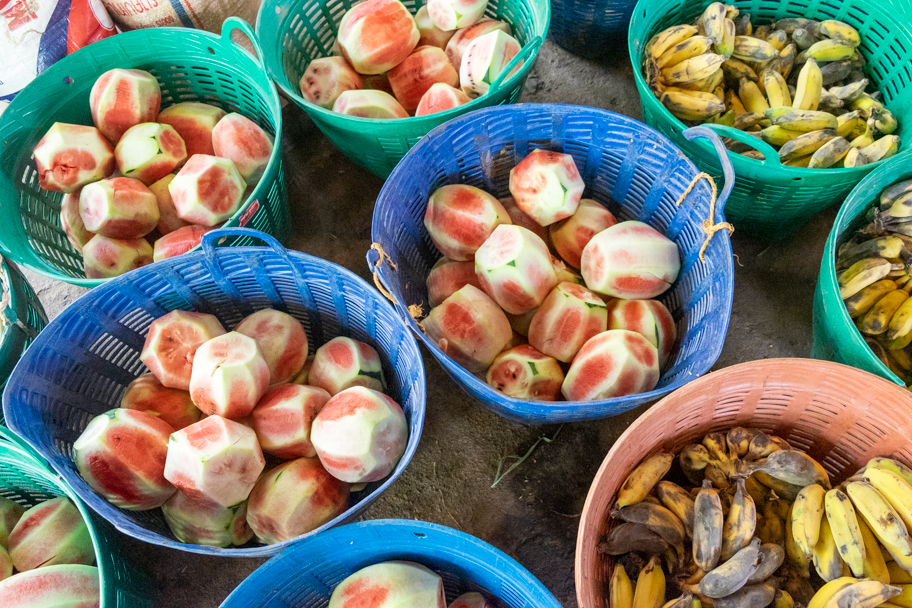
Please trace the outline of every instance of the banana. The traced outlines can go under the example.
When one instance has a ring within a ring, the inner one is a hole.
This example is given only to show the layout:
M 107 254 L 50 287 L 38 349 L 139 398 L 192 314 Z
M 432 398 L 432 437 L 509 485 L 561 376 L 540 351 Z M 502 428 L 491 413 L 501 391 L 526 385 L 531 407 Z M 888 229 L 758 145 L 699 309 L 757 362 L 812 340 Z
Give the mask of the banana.
M 796 568 L 800 575 L 804 578 L 809 578 L 810 553 L 806 553 L 798 544 L 795 539 L 794 526 L 794 516 L 795 506 L 793 502 L 789 517 L 785 518 L 786 525 L 785 536 L 785 548 L 790 561 Z
M 705 469 L 712 460 L 705 446 L 698 444 L 692 444 L 683 448 L 679 456 L 679 462 L 682 469 L 690 481 L 695 484 L 701 484 L 703 479 Z
M 678 64 L 673 66 L 661 69 L 660 73 L 664 81 L 668 84 L 673 86 L 678 83 L 686 83 L 693 82 L 704 79 L 714 74 L 725 60 L 725 57 L 711 53 L 703 53 L 705 54 L 685 60 Z
M 745 480 L 745 488 L 757 504 L 763 504 L 765 508 L 769 508 L 768 504 L 773 497 L 771 490 L 767 487 L 757 481 L 755 477 L 752 475 Z
M 895 585 L 901 590 L 900 594 L 890 599 L 890 603 L 901 608 L 907 608 L 912 607 L 912 585 L 906 584 Z
M 633 602 L 633 586 L 622 564 L 617 563 L 612 573 L 609 585 L 609 608 L 632 608 Z
M 781 51 L 786 45 L 788 41 L 788 34 L 783 30 L 775 30 L 768 35 L 766 39 L 767 43 L 774 47 L 777 51 Z
M 896 311 L 891 318 L 889 324 L 885 337 L 886 341 L 884 345 L 888 350 L 893 351 L 905 348 L 912 342 L 912 298 L 907 298 Z M 910 513 L 910 521 L 912 521 L 912 513 Z
M 699 21 L 705 31 L 705 35 L 713 39 L 714 43 L 718 44 L 722 42 L 724 36 L 725 22 L 727 11 L 724 4 L 718 2 L 714 2 L 707 6 L 700 18 Z
M 824 61 L 828 62 L 848 59 L 854 55 L 855 51 L 853 46 L 845 44 L 841 44 L 833 40 L 826 39 L 813 43 L 805 52 L 808 58 L 812 58 L 818 61 Z
M 830 113 L 819 111 L 803 111 L 796 110 L 783 113 L 777 113 L 774 115 L 767 114 L 767 117 L 772 121 L 774 125 L 780 126 L 786 129 L 805 132 L 810 132 L 825 129 L 830 129 L 835 130 L 838 125 L 838 121 L 836 117 Z
M 750 13 L 743 13 L 735 20 L 736 26 L 736 35 L 750 35 L 754 32 L 750 18 Z M 735 17 L 728 17 L 731 18 Z
M 641 524 L 623 523 L 611 529 L 602 543 L 598 547 L 599 552 L 609 555 L 622 555 L 632 551 L 637 551 L 651 555 L 660 555 L 669 549 L 668 543 L 658 535 Z
M 746 130 L 758 125 L 765 120 L 763 115 L 752 112 L 748 112 L 744 112 L 736 115 L 734 123 L 734 127 L 741 130 Z
M 660 101 L 671 113 L 680 119 L 692 121 L 705 120 L 714 115 L 725 111 L 725 106 L 721 99 L 712 94 L 694 91 L 674 91 L 669 89 L 661 94 Z
M 907 349 L 900 349 L 888 351 L 888 356 L 901 368 L 908 373 L 912 368 L 912 357 Z
M 780 160 L 787 161 L 812 154 L 835 137 L 835 129 L 823 129 L 815 131 L 807 132 L 793 139 L 782 146 L 779 151 Z
M 661 452 L 652 455 L 643 460 L 626 479 L 619 490 L 615 508 L 619 509 L 641 501 L 668 472 L 674 459 L 674 455 L 669 453 Z
M 859 581 L 849 586 L 841 588 L 824 604 L 824 608 L 875 608 L 890 599 L 900 594 L 902 590 L 898 587 L 888 585 L 875 581 Z
M 830 168 L 843 159 L 850 149 L 849 143 L 843 137 L 835 137 L 829 141 L 813 153 L 809 162 L 808 168 Z
M 788 79 L 795 64 L 797 53 L 797 48 L 795 44 L 787 44 L 780 52 L 775 68 L 784 78 Z
M 632 608 L 659 608 L 664 604 L 666 581 L 662 568 L 657 557 L 652 557 L 648 563 L 642 570 L 637 579 L 633 599 Z
M 902 520 L 891 505 L 875 487 L 866 482 L 850 482 L 846 490 L 854 505 L 876 537 L 890 550 L 894 557 L 901 556 L 912 556 L 909 534 Z
M 784 18 L 774 22 L 773 27 L 777 30 L 784 30 L 787 34 L 792 35 L 796 29 L 800 28 L 809 29 L 813 27 L 816 32 L 818 22 L 814 20 L 805 18 Z
M 757 523 L 757 514 L 755 502 L 747 492 L 742 478 L 738 478 L 736 482 L 736 491 L 723 527 L 722 542 L 720 553 L 720 561 L 725 562 L 732 558 L 736 553 L 749 544 L 754 535 Z
M 760 562 L 760 539 L 755 539 L 747 546 L 742 548 L 729 559 L 708 573 L 699 583 L 699 591 L 708 597 L 715 599 L 728 596 L 735 592 L 746 584 L 751 575 L 755 573 Z
M 898 237 L 894 236 L 886 236 L 865 241 L 857 245 L 851 246 L 839 255 L 837 262 L 838 265 L 845 267 L 865 258 L 876 256 L 884 258 L 899 258 L 903 249 L 904 241 Z M 906 214 L 912 216 L 912 209 Z
M 888 279 L 884 279 L 866 287 L 859 292 L 844 301 L 848 313 L 853 319 L 861 316 L 868 312 L 883 296 L 897 289 L 897 284 L 893 281 Z
M 806 454 L 793 450 L 781 450 L 771 454 L 765 459 L 752 464 L 753 470 L 765 472 L 774 478 L 803 488 L 808 485 L 818 483 L 826 489 L 831 488 L 827 473 L 818 462 Z
M 864 577 L 864 564 L 866 556 L 866 549 L 854 509 L 848 496 L 838 488 L 827 492 L 825 500 L 826 515 L 839 553 L 845 562 L 851 569 L 853 575 L 859 578 Z
M 905 570 L 898 564 L 895 562 L 890 562 L 889 564 L 885 564 L 885 566 L 890 584 L 912 584 L 912 574 Z
M 785 524 L 783 519 L 766 507 L 765 506 L 764 516 L 759 519 L 757 527 L 757 535 L 763 544 L 784 544 Z M 775 501 L 778 502 L 786 502 L 784 501 Z
M 867 125 L 865 120 L 857 110 L 840 115 L 837 118 L 836 135 L 848 139 L 855 139 L 850 135 L 857 130 L 865 130 Z
M 743 61 L 760 62 L 766 62 L 771 60 L 779 55 L 779 50 L 774 47 L 764 40 L 750 36 L 736 36 L 734 39 L 733 51 L 732 56 Z
M 850 46 L 854 48 L 859 46 L 861 42 L 860 36 L 857 30 L 853 27 L 843 22 L 835 20 L 825 20 L 820 22 L 818 29 L 819 34 L 833 40 L 838 43 Z
M 873 163 L 891 157 L 898 151 L 901 137 L 893 135 L 886 135 L 873 143 L 861 149 L 861 151 L 870 162 Z
M 760 432 L 752 438 L 749 446 L 748 453 L 744 456 L 744 460 L 751 462 L 764 458 L 781 449 L 791 449 L 785 441 L 777 437 Z
M 858 98 L 862 94 L 869 83 L 868 79 L 865 78 L 841 87 L 830 87 L 829 92 L 838 98 L 846 102 L 851 102 Z
M 874 143 L 873 130 L 870 125 L 866 123 L 864 132 L 860 135 L 850 141 L 850 147 L 861 150 Z
M 751 440 L 757 435 L 759 431 L 742 427 L 734 427 L 725 435 L 729 453 L 732 458 L 740 458 L 746 455 L 750 447 Z
M 855 110 L 862 110 L 869 113 L 876 109 L 883 109 L 883 104 L 872 97 L 872 96 L 866 93 L 863 93 L 850 103 L 850 109 Z
M 664 68 L 676 65 L 688 59 L 704 54 L 712 48 L 713 42 L 711 38 L 703 36 L 692 36 L 686 40 L 672 47 L 656 59 L 656 64 L 658 68 Z
M 891 263 L 881 258 L 868 258 L 855 263 L 840 274 L 837 279 L 840 291 L 840 297 L 845 299 L 859 292 L 864 288 L 885 277 L 891 270 Z
M 732 89 L 727 89 L 726 91 L 724 100 L 727 108 L 735 112 L 737 121 L 737 116 L 747 113 L 747 112 L 736 92 Z
M 725 434 L 716 432 L 705 435 L 702 441 L 703 446 L 706 448 L 711 458 L 718 463 L 728 463 L 731 459 L 728 449 L 728 442 Z
M 731 18 L 726 18 L 723 22 L 723 28 L 721 41 L 713 45 L 713 50 L 718 54 L 726 57 L 731 57 L 734 50 L 734 42 L 737 35 L 735 22 Z
M 663 605 L 662 608 L 692 608 L 692 602 L 694 601 L 692 593 L 685 592 L 682 596 L 674 600 L 672 600 Z M 699 600 L 696 601 L 699 603 Z
M 868 335 L 881 335 L 887 331 L 892 318 L 898 310 L 909 297 L 907 293 L 901 289 L 898 289 L 885 295 L 861 318 L 860 331 Z
M 798 110 L 816 110 L 819 104 L 823 86 L 822 75 L 816 61 L 812 59 L 808 59 L 800 70 L 797 82 L 796 92 L 793 98 L 792 106 Z
M 693 552 L 694 561 L 699 568 L 706 572 L 712 571 L 718 563 L 721 550 L 724 521 L 719 491 L 714 488 L 709 480 L 704 480 L 702 488 L 695 499 L 694 514 Z
M 658 483 L 655 488 L 656 494 L 663 506 L 674 514 L 680 521 L 683 525 L 686 538 L 693 538 L 694 520 L 694 501 L 688 492 L 673 482 L 663 480 Z
M 859 148 L 851 148 L 843 160 L 843 166 L 846 168 L 854 168 L 869 164 L 869 162 Z
M 850 577 L 840 577 L 838 579 L 828 582 L 819 589 L 808 604 L 807 608 L 823 608 L 836 593 L 858 582 L 857 579 Z
M 904 479 L 907 483 L 912 484 L 912 469 L 895 459 L 883 457 L 876 457 L 869 460 L 863 472 L 872 467 L 892 471 Z
M 882 212 L 890 208 L 897 202 L 902 199 L 907 199 L 912 196 L 912 179 L 893 184 L 882 192 L 879 201 L 879 207 Z
M 812 35 L 812 34 L 803 28 L 797 28 L 792 34 L 792 38 L 795 42 L 798 48 L 803 51 L 807 49 L 818 41 L 817 37 Z
M 776 593 L 773 604 L 773 608 L 794 608 L 795 602 L 791 595 L 786 591 L 780 589 Z
M 764 97 L 757 84 L 752 81 L 745 78 L 740 81 L 738 95 L 747 111 L 763 115 L 769 108 L 766 98 Z
M 776 586 L 768 582 L 746 585 L 734 593 L 726 597 L 713 600 L 713 608 L 755 608 L 768 606 L 774 600 L 777 589 Z
M 721 68 L 728 84 L 731 86 L 736 87 L 742 79 L 747 79 L 754 82 L 758 81 L 758 75 L 749 65 L 731 56 L 721 64 Z
M 755 571 L 748 579 L 748 583 L 762 582 L 771 576 L 777 571 L 784 561 L 785 557 L 785 551 L 781 545 L 774 543 L 766 543 L 760 545 L 761 560 Z
M 821 98 L 817 109 L 834 114 L 841 110 L 845 104 L 844 102 L 833 95 L 824 87 L 821 92 Z
M 776 478 L 762 470 L 756 470 L 753 474 L 759 482 L 773 490 L 779 497 L 789 501 L 793 501 L 803 486 L 790 483 Z
M 852 72 L 852 68 L 850 63 L 846 61 L 841 61 L 837 62 L 827 62 L 820 66 L 821 74 L 821 82 L 823 86 L 831 86 L 840 82 L 844 81 L 849 78 Z
M 873 467 L 867 467 L 863 475 L 865 480 L 880 492 L 892 506 L 908 528 L 912 527 L 912 486 L 903 477 L 892 471 Z
M 734 127 L 736 119 L 735 113 L 729 110 L 721 114 L 717 114 L 708 118 L 705 122 L 716 124 L 720 124 L 725 125 L 730 127 Z
M 763 71 L 762 75 L 765 91 L 771 107 L 787 106 L 791 106 L 792 101 L 785 78 L 778 71 L 768 68 Z
M 640 502 L 622 508 L 612 512 L 613 516 L 626 522 L 642 525 L 658 535 L 671 546 L 679 549 L 679 554 L 683 554 L 683 545 L 685 532 L 683 523 L 669 510 L 662 506 L 645 502 Z
M 795 499 L 791 512 L 791 529 L 794 540 L 804 555 L 811 555 L 819 539 L 821 522 L 824 515 L 826 490 L 818 484 L 812 484 L 803 488 Z
M 869 579 L 876 580 L 882 583 L 891 583 L 891 578 L 890 572 L 882 554 L 880 546 L 876 538 L 867 525 L 863 520 L 856 517 L 865 548 L 864 577 Z
M 843 572 L 843 562 L 837 549 L 836 542 L 832 533 L 830 523 L 825 515 L 821 522 L 819 539 L 812 552 L 812 560 L 818 574 L 823 580 L 828 582 L 840 578 Z
M 689 38 L 697 34 L 697 28 L 692 25 L 678 25 L 666 29 L 655 36 L 650 42 L 647 48 L 652 59 L 656 60 L 669 49 L 683 42 Z
M 767 24 L 760 26 L 756 28 L 752 35 L 752 36 L 765 41 L 767 37 L 771 31 L 771 26 Z

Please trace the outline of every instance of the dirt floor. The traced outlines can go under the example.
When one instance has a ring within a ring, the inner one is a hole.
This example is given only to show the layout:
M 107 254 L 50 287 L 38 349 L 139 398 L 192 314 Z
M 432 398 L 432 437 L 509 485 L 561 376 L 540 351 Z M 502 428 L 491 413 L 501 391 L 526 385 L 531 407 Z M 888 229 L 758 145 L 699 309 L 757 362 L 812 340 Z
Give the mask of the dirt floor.
M 366 513 L 365 518 L 416 518 L 458 528 L 491 543 L 516 559 L 540 579 L 566 608 L 577 607 L 574 585 L 574 556 L 579 517 L 592 479 L 610 446 L 644 409 L 639 409 L 611 419 L 558 426 L 527 427 L 503 420 L 463 394 L 429 355 L 425 356 L 428 385 L 427 419 L 417 455 L 400 479 Z M 736 233 L 732 241 L 737 257 L 733 316 L 724 349 L 715 369 L 745 361 L 774 357 L 810 355 L 812 298 L 824 242 L 836 213 L 832 210 L 816 217 L 787 243 L 769 247 Z M 335 149 L 296 106 L 285 109 L 283 145 L 288 193 L 295 225 L 291 247 L 336 262 L 368 278 L 364 255 L 369 248 L 373 204 L 383 181 L 356 166 Z M 544 45 L 526 86 L 523 101 L 578 104 L 604 108 L 639 119 L 642 114 L 625 49 L 602 61 L 587 61 L 575 57 L 549 42 Z M 264 560 L 213 558 L 161 548 L 122 537 L 126 552 L 155 580 L 157 608 L 214 608 Z M 77 298 L 83 290 L 29 275 L 51 317 Z M 541 437 L 556 438 L 550 443 L 542 442 L 529 460 L 492 489 L 499 461 L 503 456 L 522 455 Z

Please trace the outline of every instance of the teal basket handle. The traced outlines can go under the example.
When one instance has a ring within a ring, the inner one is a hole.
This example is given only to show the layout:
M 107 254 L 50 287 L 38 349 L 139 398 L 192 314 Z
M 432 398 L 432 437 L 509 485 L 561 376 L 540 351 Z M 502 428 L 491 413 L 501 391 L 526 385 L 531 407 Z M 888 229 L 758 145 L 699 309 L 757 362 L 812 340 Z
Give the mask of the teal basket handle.
M 759 162 L 772 168 L 784 168 L 781 162 L 778 152 L 771 146 L 762 140 L 748 135 L 743 131 L 724 125 L 712 123 L 704 123 L 703 126 L 711 129 L 720 135 L 735 140 L 748 146 L 758 151 L 764 156 L 763 160 Z
M 235 44 L 231 37 L 233 31 L 238 30 L 242 32 L 250 41 L 256 52 L 256 60 L 262 67 L 264 59 L 264 56 L 257 37 L 252 27 L 244 20 L 235 16 L 230 16 L 223 22 L 221 34 L 222 39 L 229 44 Z
M 544 41 L 543 36 L 538 36 L 527 44 L 523 46 L 519 53 L 509 62 L 490 86 L 487 94 L 496 94 L 501 88 L 503 84 L 512 74 L 513 70 L 537 51 Z
M 735 180 L 735 176 L 732 164 L 727 150 L 718 135 L 714 131 L 716 130 L 705 128 L 710 125 L 703 125 L 685 129 L 682 134 L 687 140 L 691 140 L 701 137 L 707 139 L 713 146 L 718 156 L 723 173 L 724 181 L 723 187 L 716 200 L 717 214 L 721 215 L 734 185 Z M 711 126 L 720 126 L 712 124 Z M 716 221 L 714 217 L 712 221 Z

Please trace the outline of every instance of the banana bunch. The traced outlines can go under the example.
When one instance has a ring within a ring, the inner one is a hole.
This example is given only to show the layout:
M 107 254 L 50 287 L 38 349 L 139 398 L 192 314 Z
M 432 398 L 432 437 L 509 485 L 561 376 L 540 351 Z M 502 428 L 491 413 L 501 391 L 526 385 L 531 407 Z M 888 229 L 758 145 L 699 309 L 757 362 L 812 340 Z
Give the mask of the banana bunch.
M 852 168 L 880 161 L 899 152 L 898 120 L 878 99 L 879 93 L 865 93 L 870 83 L 863 71 L 866 61 L 858 50 L 862 39 L 855 28 L 838 20 L 781 19 L 771 24 L 753 27 L 748 12 L 742 15 L 737 7 L 714 2 L 692 23 L 673 26 L 655 35 L 649 42 L 643 57 L 645 78 L 656 97 L 677 118 L 689 124 L 711 123 L 724 124 L 750 133 L 779 150 L 780 161 L 787 166 L 813 168 Z M 746 144 L 726 138 L 725 143 L 733 151 L 762 161 L 763 155 Z
M 912 290 L 912 191 L 912 180 L 905 180 L 886 188 L 868 214 L 869 223 L 859 230 L 838 249 L 835 262 L 838 285 L 847 311 L 873 353 L 892 371 L 908 385 L 912 380 Z

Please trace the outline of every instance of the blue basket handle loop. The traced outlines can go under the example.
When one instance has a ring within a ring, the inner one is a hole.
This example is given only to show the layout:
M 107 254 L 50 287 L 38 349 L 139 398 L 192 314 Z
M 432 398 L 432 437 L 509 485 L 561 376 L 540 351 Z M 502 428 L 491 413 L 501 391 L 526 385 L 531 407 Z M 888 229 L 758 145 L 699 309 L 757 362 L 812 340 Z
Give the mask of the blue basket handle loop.
M 229 44 L 237 44 L 231 39 L 232 33 L 236 30 L 241 31 L 249 40 L 256 52 L 256 60 L 263 67 L 264 56 L 257 37 L 252 27 L 244 20 L 235 16 L 230 16 L 223 22 L 221 34 L 222 39 Z
M 687 140 L 692 140 L 698 137 L 704 137 L 712 143 L 719 157 L 725 182 L 721 196 L 718 195 L 716 184 L 712 177 L 704 172 L 697 173 L 689 185 L 675 203 L 679 207 L 701 178 L 708 181 L 711 189 L 711 196 L 708 217 L 703 220 L 702 229 L 707 234 L 699 252 L 700 261 L 705 263 L 704 253 L 715 233 L 723 229 L 727 229 L 730 235 L 734 232 L 734 227 L 723 219 L 722 213 L 725 204 L 734 184 L 734 172 L 726 149 L 717 135 L 713 131 L 700 126 L 686 129 L 682 134 Z M 720 221 L 716 220 L 716 210 L 717 204 Z
M 488 93 L 492 95 L 496 93 L 500 90 L 504 82 L 511 76 L 513 71 L 523 62 L 536 52 L 545 40 L 540 36 L 538 36 L 522 47 L 519 53 L 511 59 L 511 60 L 490 86 Z
M 232 236 L 247 237 L 260 240 L 284 258 L 288 258 L 287 250 L 283 247 L 275 237 L 260 231 L 254 229 L 237 227 L 229 227 L 212 230 L 204 234 L 201 241 L 201 247 L 207 258 L 214 254 L 214 250 L 218 244 L 214 242 L 228 236 Z
M 712 123 L 705 123 L 699 126 L 708 128 L 716 132 L 720 136 L 735 140 L 754 149 L 762 154 L 764 158 L 763 160 L 753 159 L 762 164 L 775 168 L 783 167 L 778 152 L 771 146 L 761 139 L 752 136 L 738 129 L 724 125 Z M 726 151 L 726 158 L 728 158 L 728 151 Z

